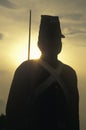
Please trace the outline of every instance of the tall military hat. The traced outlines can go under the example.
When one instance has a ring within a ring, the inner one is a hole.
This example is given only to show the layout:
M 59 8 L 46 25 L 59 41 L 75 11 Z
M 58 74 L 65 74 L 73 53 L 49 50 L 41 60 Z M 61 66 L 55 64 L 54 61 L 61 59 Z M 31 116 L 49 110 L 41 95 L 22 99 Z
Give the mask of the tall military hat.
M 47 41 L 45 42 L 49 41 L 47 42 L 51 41 L 52 42 L 56 40 L 54 39 L 60 38 L 64 38 L 66 37 L 62 34 L 60 24 L 59 17 L 57 16 L 41 15 L 41 19 L 39 33 L 38 41 L 41 42 L 45 43 L 43 42 Z

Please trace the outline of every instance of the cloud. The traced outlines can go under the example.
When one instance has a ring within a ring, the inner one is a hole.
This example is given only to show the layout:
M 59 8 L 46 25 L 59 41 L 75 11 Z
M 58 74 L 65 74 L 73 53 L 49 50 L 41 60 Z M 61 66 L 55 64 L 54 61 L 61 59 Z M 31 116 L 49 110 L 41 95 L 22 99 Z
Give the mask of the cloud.
M 62 22 L 63 24 L 62 23 L 63 27 L 63 31 L 66 36 L 73 36 L 73 37 L 77 35 L 78 37 L 79 35 L 79 39 L 81 34 L 83 37 L 86 37 L 86 32 L 85 28 L 86 26 L 85 17 L 83 13 L 77 12 L 79 13 L 73 13 L 65 14 L 63 18 L 61 17 Z
M 86 31 L 82 30 L 77 29 L 79 30 L 76 29 L 68 28 L 66 30 L 65 28 L 65 33 L 66 35 L 70 35 L 81 34 L 86 34 Z
M 86 47 L 86 41 L 85 43 L 86 39 L 86 31 L 85 30 L 80 28 L 80 29 L 69 27 L 68 27 L 64 29 L 64 34 L 66 37 L 69 43 L 75 46 L 82 47 Z
M 64 16 L 68 19 L 75 20 L 81 20 L 83 17 L 83 15 L 79 13 L 73 13 L 71 14 L 66 15 Z
M 63 16 L 60 18 L 64 19 L 65 24 L 66 22 L 75 23 L 80 23 L 85 22 L 85 15 L 82 13 L 68 13 L 70 14 L 65 14 L 63 18 Z
M 0 40 L 4 39 L 3 38 L 3 34 L 1 32 L 0 34 Z
M 12 9 L 16 8 L 16 5 L 8 0 L 0 0 L 0 5 L 5 7 L 8 8 L 14 8 Z

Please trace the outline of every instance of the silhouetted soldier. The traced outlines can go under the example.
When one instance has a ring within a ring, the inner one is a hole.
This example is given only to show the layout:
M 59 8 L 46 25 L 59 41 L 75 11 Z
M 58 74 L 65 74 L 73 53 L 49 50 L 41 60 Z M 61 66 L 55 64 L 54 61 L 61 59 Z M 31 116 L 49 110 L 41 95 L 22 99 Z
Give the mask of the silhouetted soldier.
M 26 61 L 19 66 L 16 71 L 14 77 L 11 87 L 8 99 L 6 111 L 7 121 L 8 130 L 17 130 L 21 129 L 24 130 L 28 129 L 29 130 L 50 130 L 48 129 L 57 130 L 79 130 L 79 98 L 77 86 L 77 79 L 75 71 L 69 66 L 64 64 L 58 60 L 58 55 L 61 51 L 62 47 L 62 43 L 61 38 L 65 38 L 64 37 L 61 32 L 59 18 L 56 16 L 52 16 L 42 15 L 41 17 L 41 21 L 38 40 L 38 45 L 42 53 L 42 55 L 40 59 L 36 61 L 32 60 Z

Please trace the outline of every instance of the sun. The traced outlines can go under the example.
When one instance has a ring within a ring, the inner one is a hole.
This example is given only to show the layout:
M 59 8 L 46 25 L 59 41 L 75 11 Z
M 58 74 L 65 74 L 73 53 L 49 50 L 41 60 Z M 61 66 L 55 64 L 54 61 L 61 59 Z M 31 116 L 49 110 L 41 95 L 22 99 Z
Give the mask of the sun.
M 28 44 L 27 43 L 23 44 L 25 43 L 20 44 L 22 43 L 15 45 L 14 44 L 11 48 L 10 55 L 11 60 L 14 64 L 14 66 L 17 66 L 23 62 L 27 60 L 28 60 Z M 38 45 L 32 44 L 31 43 L 30 52 L 30 59 L 39 59 L 41 55 L 41 53 L 37 46 Z
M 41 53 L 37 46 L 35 46 L 33 45 L 30 50 L 31 50 L 30 53 L 30 59 L 39 59 L 41 55 Z

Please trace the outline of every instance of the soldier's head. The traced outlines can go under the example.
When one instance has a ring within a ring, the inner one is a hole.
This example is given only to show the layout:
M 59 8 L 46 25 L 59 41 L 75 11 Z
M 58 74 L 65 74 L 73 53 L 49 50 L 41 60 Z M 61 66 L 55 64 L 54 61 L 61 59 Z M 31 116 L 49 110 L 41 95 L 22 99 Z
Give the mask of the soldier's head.
M 38 46 L 40 49 L 42 53 L 51 52 L 51 53 L 54 52 L 58 54 L 60 53 L 62 46 L 61 38 L 62 38 L 66 37 L 61 33 L 61 30 L 60 25 L 59 18 L 58 16 L 54 16 L 42 15 L 41 17 L 41 21 L 40 26 L 38 40 Z

